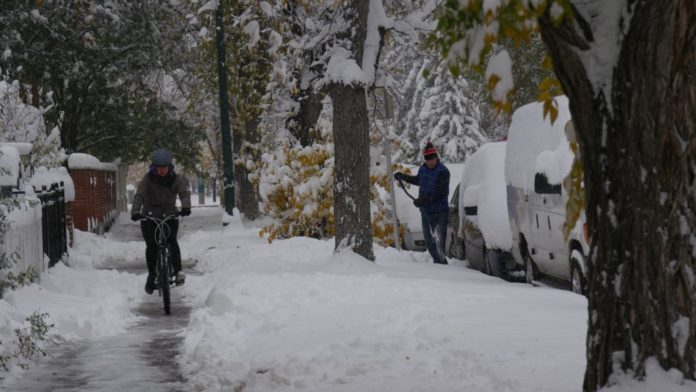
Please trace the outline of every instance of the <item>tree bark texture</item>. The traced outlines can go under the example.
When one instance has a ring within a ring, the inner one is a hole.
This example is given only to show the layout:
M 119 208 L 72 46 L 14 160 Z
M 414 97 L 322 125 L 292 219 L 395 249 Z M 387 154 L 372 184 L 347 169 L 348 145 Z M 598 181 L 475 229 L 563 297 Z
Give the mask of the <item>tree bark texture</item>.
M 591 70 L 585 69 L 581 57 L 599 37 L 591 29 L 592 24 L 576 12 L 573 21 L 554 26 L 548 15 L 541 19 L 541 33 L 553 59 L 554 69 L 570 101 L 570 108 L 582 151 L 587 199 L 587 218 L 591 233 L 591 254 L 588 269 L 588 306 L 587 365 L 584 382 L 584 391 L 595 391 L 613 382 L 611 376 L 623 372 L 640 379 L 645 375 L 646 360 L 654 356 L 663 369 L 679 369 L 686 379 L 696 380 L 696 201 L 696 21 L 696 3 L 691 0 L 628 0 L 628 5 L 633 11 L 628 23 L 611 80 L 606 80 L 611 89 L 597 89 L 590 81 Z
M 233 146 L 235 159 L 234 172 L 237 207 L 245 221 L 252 221 L 260 217 L 258 191 L 258 187 L 256 183 L 250 181 L 248 177 L 250 173 L 245 164 L 247 159 L 256 153 L 248 145 L 256 145 L 259 139 L 258 128 L 261 120 L 257 117 L 246 121 L 246 122 L 243 136 L 239 130 L 235 128 Z
M 315 137 L 313 133 L 322 109 L 322 104 L 323 94 L 313 91 L 312 87 L 300 92 L 298 100 L 299 102 L 299 110 L 296 116 L 292 117 L 293 123 L 290 129 L 291 133 L 295 136 L 303 147 L 309 146 L 313 144 Z
M 356 83 L 349 85 L 338 83 L 331 83 L 328 88 L 333 105 L 333 131 L 335 148 L 334 211 L 336 222 L 335 248 L 338 249 L 349 246 L 358 254 L 370 260 L 374 260 L 370 209 L 369 146 L 369 129 L 365 86 Z M 348 3 L 346 18 L 352 21 L 351 37 L 353 54 L 359 66 L 362 62 L 363 48 L 366 35 L 367 19 L 369 8 L 369 0 L 354 0 Z

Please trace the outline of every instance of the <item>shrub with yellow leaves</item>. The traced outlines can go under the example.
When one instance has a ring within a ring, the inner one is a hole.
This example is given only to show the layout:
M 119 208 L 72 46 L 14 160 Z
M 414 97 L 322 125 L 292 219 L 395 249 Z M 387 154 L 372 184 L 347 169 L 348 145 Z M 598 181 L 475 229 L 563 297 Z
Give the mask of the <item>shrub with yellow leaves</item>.
M 325 141 L 306 147 L 285 145 L 279 152 L 263 154 L 261 161 L 260 189 L 263 195 L 262 212 L 273 219 L 271 223 L 262 228 L 259 235 L 267 238 L 271 242 L 278 238 L 288 238 L 298 236 L 305 236 L 315 238 L 329 238 L 335 234 L 335 220 L 333 210 L 333 192 L 334 170 L 333 142 Z M 385 170 L 374 170 L 371 174 L 371 206 L 373 237 L 377 243 L 383 246 L 393 246 L 391 210 L 388 202 L 389 196 L 389 182 Z M 409 171 L 399 165 L 393 165 L 395 171 Z M 400 231 L 402 237 L 406 228 L 401 226 Z

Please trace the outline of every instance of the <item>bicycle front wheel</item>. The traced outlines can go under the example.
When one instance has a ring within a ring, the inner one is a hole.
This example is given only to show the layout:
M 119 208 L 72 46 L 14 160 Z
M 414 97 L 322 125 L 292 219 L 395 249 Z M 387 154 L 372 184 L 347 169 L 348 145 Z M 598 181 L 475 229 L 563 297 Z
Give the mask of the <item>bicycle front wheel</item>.
M 168 258 L 169 256 L 166 248 L 162 249 L 159 255 L 158 266 L 159 266 L 158 281 L 159 290 L 163 300 L 164 310 L 166 315 L 171 315 L 170 296 L 170 287 L 169 283 L 170 279 L 170 270 L 168 267 Z

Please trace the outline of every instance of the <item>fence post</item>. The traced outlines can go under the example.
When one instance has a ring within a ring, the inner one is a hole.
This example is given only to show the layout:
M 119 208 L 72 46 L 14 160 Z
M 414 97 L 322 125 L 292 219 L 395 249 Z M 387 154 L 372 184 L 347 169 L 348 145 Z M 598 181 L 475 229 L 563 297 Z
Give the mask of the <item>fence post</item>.
M 60 248 L 59 256 L 61 260 L 67 253 L 67 238 L 66 231 L 65 208 L 65 185 L 63 181 L 60 181 L 59 186 L 58 195 L 57 216 L 58 214 L 57 224 L 57 228 L 59 236 Z
M 50 249 L 49 245 L 48 216 L 48 210 L 47 205 L 46 194 L 47 190 L 45 185 L 43 185 L 39 194 L 37 195 L 41 203 L 42 211 L 41 226 L 42 224 L 42 235 L 43 253 L 42 257 L 45 257 L 48 252 L 49 258 L 49 268 L 50 266 Z

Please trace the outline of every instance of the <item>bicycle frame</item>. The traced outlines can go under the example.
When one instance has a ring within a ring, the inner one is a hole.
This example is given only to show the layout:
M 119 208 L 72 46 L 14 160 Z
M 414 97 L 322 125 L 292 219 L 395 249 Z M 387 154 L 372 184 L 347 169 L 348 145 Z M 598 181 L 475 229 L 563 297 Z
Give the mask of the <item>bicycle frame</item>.
M 175 278 L 173 274 L 173 268 L 170 249 L 167 240 L 171 234 L 171 230 L 167 222 L 173 220 L 179 220 L 179 214 L 159 218 L 151 216 L 147 216 L 142 220 L 147 220 L 155 223 L 155 236 L 158 248 L 157 254 L 156 271 L 156 282 L 159 293 L 163 299 L 165 314 L 170 315 L 170 295 L 169 290 L 171 286 L 175 284 Z

